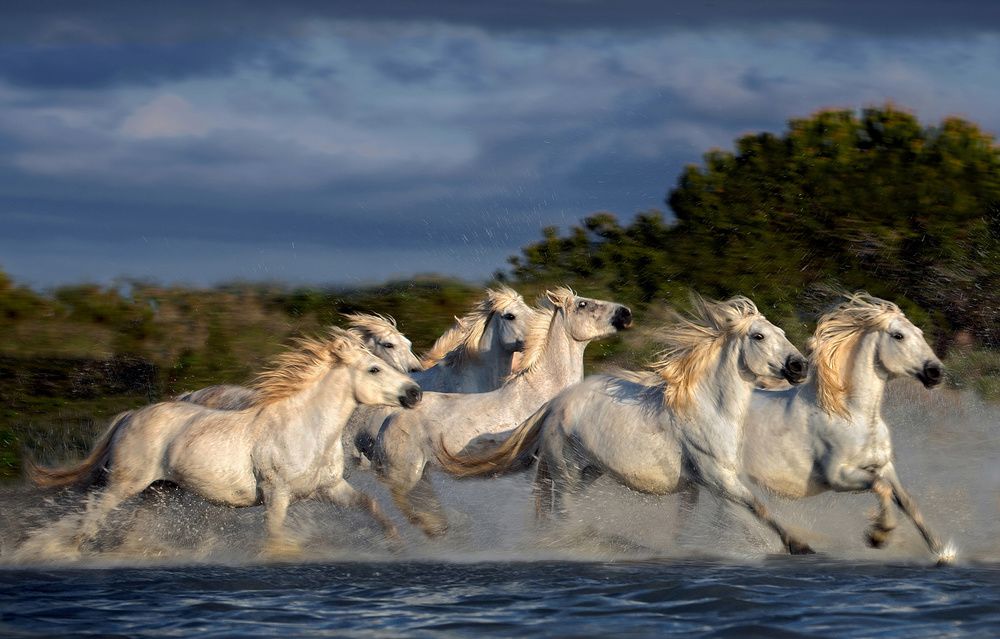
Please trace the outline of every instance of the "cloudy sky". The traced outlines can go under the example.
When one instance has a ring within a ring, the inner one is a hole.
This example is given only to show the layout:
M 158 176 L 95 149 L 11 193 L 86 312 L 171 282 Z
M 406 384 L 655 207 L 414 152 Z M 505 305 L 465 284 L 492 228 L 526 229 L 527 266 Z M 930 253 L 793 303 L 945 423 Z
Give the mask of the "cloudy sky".
M 409 0 L 156 3 L 39 0 L 0 7 L 0 267 L 18 283 L 40 288 L 83 281 L 108 283 L 121 276 L 197 285 L 233 281 L 278 281 L 293 284 L 359 284 L 430 272 L 483 281 L 549 224 L 564 228 L 601 209 L 627 220 L 637 211 L 659 207 L 685 165 L 751 131 L 784 132 L 787 120 L 830 106 L 858 109 L 892 100 L 929 125 L 959 114 L 995 134 L 1000 131 L 1000 3 L 992 0 L 824 1 L 517 0 L 511 1 Z

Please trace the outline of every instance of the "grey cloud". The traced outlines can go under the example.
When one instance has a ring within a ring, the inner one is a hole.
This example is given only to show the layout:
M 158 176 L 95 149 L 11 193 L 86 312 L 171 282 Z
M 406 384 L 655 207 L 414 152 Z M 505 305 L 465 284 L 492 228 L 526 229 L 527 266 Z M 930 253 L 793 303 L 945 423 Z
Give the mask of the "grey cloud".
M 42 3 L 8 3 L 0 30 L 0 41 L 78 41 L 83 40 L 190 41 L 261 37 L 305 36 L 315 32 L 317 21 L 356 20 L 390 22 L 432 21 L 471 25 L 495 31 L 573 31 L 599 28 L 648 32 L 720 26 L 741 28 L 811 21 L 863 33 L 895 35 L 909 33 L 928 35 L 996 31 L 1000 26 L 1000 4 L 987 0 L 920 0 L 872 2 L 868 0 L 845 0 L 830 2 L 717 0 L 711 3 L 670 0 L 513 0 L 505 2 L 469 2 L 465 0 L 369 0 L 286 0 L 280 3 L 261 0 L 223 0 L 158 5 L 162 10 L 152 11 L 148 5 L 127 0 L 105 0 L 99 3 L 81 3 L 74 0 L 52 0 Z

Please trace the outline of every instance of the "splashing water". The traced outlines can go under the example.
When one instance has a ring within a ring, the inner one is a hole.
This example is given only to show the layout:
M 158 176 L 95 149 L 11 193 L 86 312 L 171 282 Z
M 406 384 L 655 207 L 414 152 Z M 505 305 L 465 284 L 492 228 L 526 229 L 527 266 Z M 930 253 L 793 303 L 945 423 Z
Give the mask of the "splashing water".
M 499 479 L 457 482 L 436 474 L 433 480 L 453 524 L 449 538 L 428 542 L 396 512 L 386 491 L 368 473 L 354 472 L 350 483 L 374 496 L 393 517 L 405 538 L 407 548 L 395 553 L 385 545 L 377 526 L 363 514 L 313 502 L 301 502 L 290 509 L 288 527 L 306 559 L 436 559 L 474 561 L 486 558 L 542 560 L 546 558 L 588 560 L 706 557 L 742 559 L 781 553 L 779 541 L 748 514 L 719 502 L 704 490 L 694 508 L 683 508 L 679 496 L 655 497 L 633 493 L 604 478 L 580 496 L 571 517 L 555 526 L 532 525 L 531 473 Z M 884 550 L 867 548 L 862 535 L 877 505 L 872 494 L 824 494 L 796 501 L 768 497 L 772 510 L 826 557 L 857 561 L 917 561 L 942 564 L 960 561 L 1000 561 L 1000 536 L 997 529 L 1000 488 L 999 408 L 966 393 L 950 390 L 927 391 L 915 383 L 896 381 L 889 385 L 885 412 L 893 434 L 897 468 L 906 489 L 920 506 L 929 525 L 949 543 L 933 558 L 913 526 L 903 515 Z M 59 562 L 85 557 L 89 561 L 259 561 L 264 538 L 263 508 L 233 509 L 211 505 L 180 490 L 159 488 L 127 502 L 108 521 L 98 538 L 82 547 L 80 555 L 65 545 L 85 504 L 82 495 L 62 494 L 40 499 L 36 490 L 15 486 L 1 493 L 3 518 L 0 564 Z

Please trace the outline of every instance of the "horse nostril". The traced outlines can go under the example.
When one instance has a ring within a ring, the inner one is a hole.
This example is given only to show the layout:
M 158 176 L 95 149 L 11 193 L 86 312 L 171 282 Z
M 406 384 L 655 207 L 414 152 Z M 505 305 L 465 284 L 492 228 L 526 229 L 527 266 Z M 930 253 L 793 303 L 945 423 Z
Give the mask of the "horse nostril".
M 414 386 L 409 388 L 405 391 L 405 395 L 400 397 L 400 402 L 404 407 L 411 408 L 420 402 L 422 398 L 422 390 L 418 387 Z
M 615 314 L 612 321 L 612 324 L 618 331 L 631 326 L 633 317 L 632 312 L 628 307 L 620 307 Z
M 931 380 L 939 380 L 942 375 L 942 371 L 940 367 L 935 365 L 930 365 L 925 367 L 924 373 L 927 378 Z
M 801 357 L 790 355 L 786 360 L 783 373 L 786 380 L 794 384 L 801 383 L 806 377 L 808 369 L 808 361 Z

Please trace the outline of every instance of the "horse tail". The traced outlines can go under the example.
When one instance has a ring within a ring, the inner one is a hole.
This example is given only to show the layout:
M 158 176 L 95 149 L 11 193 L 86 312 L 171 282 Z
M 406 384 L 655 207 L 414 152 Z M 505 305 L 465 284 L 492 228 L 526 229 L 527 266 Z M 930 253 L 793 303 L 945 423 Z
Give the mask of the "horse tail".
M 550 411 L 550 403 L 546 403 L 522 423 L 501 443 L 493 451 L 489 451 L 477 456 L 456 456 L 447 451 L 442 436 L 437 457 L 443 468 L 451 475 L 458 478 L 483 477 L 494 477 L 522 470 L 526 470 L 533 460 L 543 424 Z
M 29 478 L 37 484 L 44 487 L 60 487 L 74 485 L 82 487 L 94 484 L 106 469 L 110 456 L 112 440 L 118 429 L 129 420 L 134 411 L 126 411 L 115 417 L 102 437 L 92 451 L 89 456 L 76 466 L 68 469 L 46 469 L 39 466 L 29 458 L 25 460 L 25 468 Z

